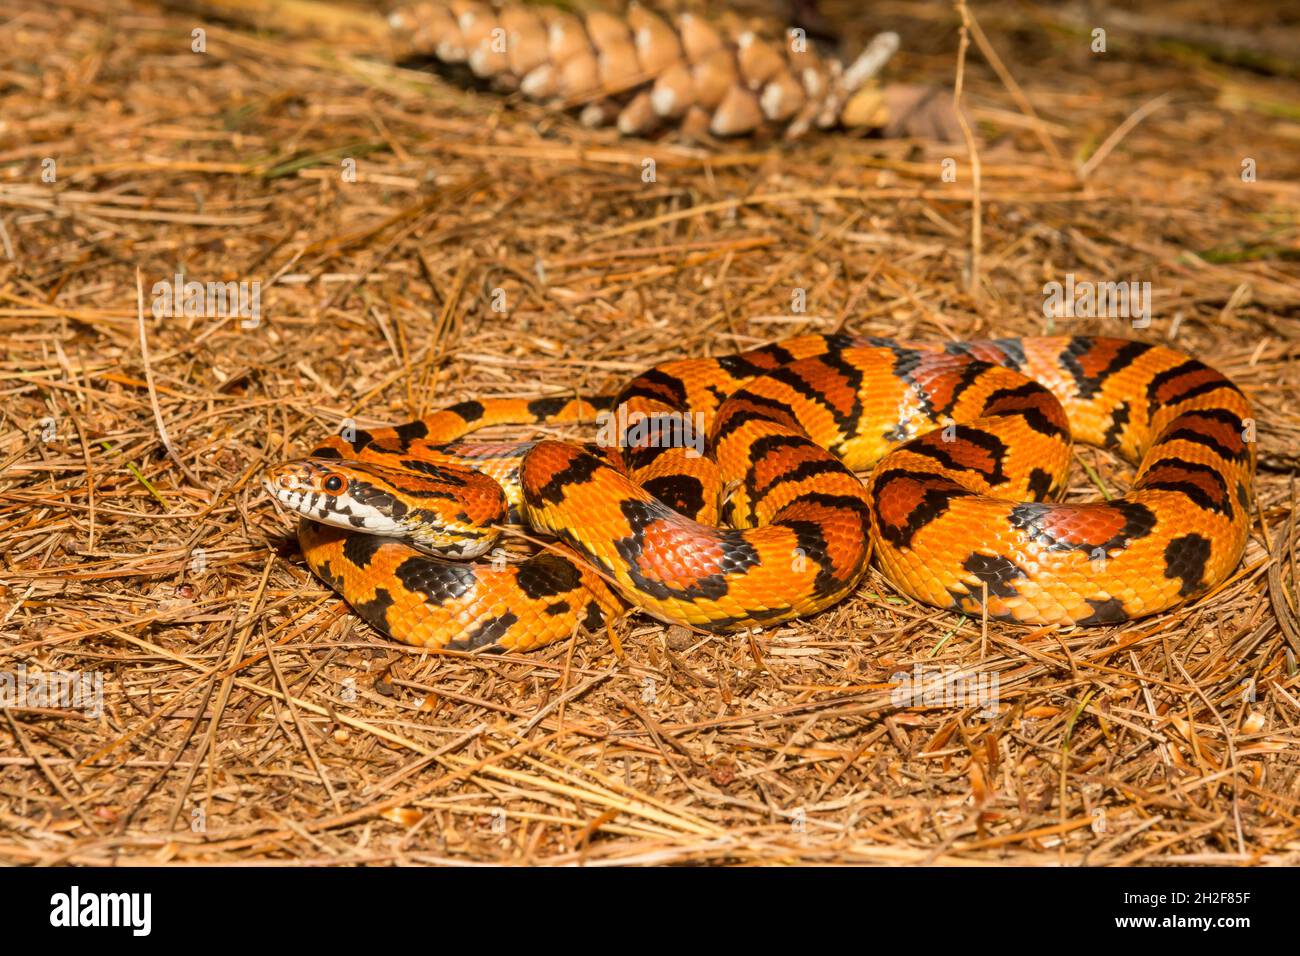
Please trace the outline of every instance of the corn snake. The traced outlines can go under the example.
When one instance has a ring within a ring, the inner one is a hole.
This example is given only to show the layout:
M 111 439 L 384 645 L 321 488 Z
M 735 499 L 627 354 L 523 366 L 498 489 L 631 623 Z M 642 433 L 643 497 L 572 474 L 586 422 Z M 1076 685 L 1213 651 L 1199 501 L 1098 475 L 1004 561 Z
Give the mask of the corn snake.
M 899 591 L 933 606 L 997 618 L 1029 624 L 1112 624 L 1164 610 L 1207 592 L 1228 577 L 1245 549 L 1255 457 L 1249 401 L 1228 378 L 1182 352 L 1122 339 L 1079 337 L 1004 339 L 930 345 L 810 334 L 726 357 L 669 361 L 639 376 L 611 401 L 556 398 L 465 402 L 403 426 L 329 438 L 306 458 L 271 469 L 264 483 L 274 498 L 303 516 L 298 537 L 309 566 L 379 630 L 408 643 L 458 649 L 530 649 L 622 612 L 620 597 L 660 618 L 723 633 L 821 612 L 853 592 L 874 553 L 883 574 Z M 706 457 L 684 442 L 646 440 L 649 429 L 623 431 L 603 446 L 554 441 L 509 444 L 464 442 L 464 435 L 490 424 L 579 421 L 612 408 L 630 422 L 698 423 L 708 438 Z M 1067 479 L 1072 439 L 1111 449 L 1138 467 L 1130 491 L 1109 501 L 1057 503 Z M 498 543 L 492 527 L 519 519 L 560 544 L 521 563 L 494 566 L 440 560 L 421 551 L 463 558 L 482 556 Z

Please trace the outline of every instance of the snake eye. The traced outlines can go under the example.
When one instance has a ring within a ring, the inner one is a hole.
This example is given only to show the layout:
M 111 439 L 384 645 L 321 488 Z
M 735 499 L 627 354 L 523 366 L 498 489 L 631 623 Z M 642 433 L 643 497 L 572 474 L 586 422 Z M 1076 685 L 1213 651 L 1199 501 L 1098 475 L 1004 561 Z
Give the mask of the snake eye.
M 344 487 L 344 481 L 339 475 L 332 475 L 326 479 L 323 486 L 326 491 L 333 492 L 338 492 Z

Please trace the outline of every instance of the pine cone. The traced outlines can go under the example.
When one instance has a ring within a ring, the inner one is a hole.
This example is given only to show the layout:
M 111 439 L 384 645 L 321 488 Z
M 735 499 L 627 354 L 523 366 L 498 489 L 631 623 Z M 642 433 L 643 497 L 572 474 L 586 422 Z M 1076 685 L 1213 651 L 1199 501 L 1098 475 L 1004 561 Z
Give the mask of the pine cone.
M 465 64 L 473 74 L 503 91 L 521 91 L 525 96 L 560 108 L 580 108 L 582 122 L 595 126 L 613 122 L 626 135 L 645 135 L 675 127 L 693 139 L 773 132 L 794 139 L 813 127 L 828 128 L 846 118 L 879 125 L 884 97 L 874 79 L 898 47 L 897 34 L 880 33 L 850 66 L 820 51 L 801 31 L 791 30 L 781 39 L 734 17 L 712 21 L 684 13 L 672 23 L 635 1 L 621 17 L 601 10 L 577 14 L 551 7 L 466 0 L 425 0 L 396 9 L 388 18 L 396 41 L 411 55 L 432 56 L 446 64 Z

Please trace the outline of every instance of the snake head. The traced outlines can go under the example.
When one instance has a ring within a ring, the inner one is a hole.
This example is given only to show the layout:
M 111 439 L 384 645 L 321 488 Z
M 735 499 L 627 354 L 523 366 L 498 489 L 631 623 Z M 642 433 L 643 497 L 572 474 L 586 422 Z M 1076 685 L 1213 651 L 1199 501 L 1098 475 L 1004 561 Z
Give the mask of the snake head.
M 401 469 L 363 462 L 308 457 L 275 466 L 267 471 L 262 482 L 270 495 L 288 509 L 319 523 L 386 537 L 402 539 L 421 550 L 444 557 L 466 559 L 481 556 L 495 545 L 500 534 L 494 526 L 505 521 L 509 509 L 503 490 L 491 477 L 472 470 L 403 460 Z

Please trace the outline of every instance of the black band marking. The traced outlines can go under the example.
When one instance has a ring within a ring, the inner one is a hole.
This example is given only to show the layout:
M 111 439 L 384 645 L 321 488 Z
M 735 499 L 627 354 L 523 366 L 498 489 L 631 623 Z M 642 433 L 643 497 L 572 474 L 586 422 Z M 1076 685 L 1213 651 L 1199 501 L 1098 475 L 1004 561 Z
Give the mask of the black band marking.
M 572 561 L 551 552 L 543 552 L 518 566 L 515 582 L 527 597 L 534 600 L 571 592 L 581 587 L 581 573 Z
M 1023 568 L 1002 555 L 992 556 L 976 553 L 972 553 L 962 565 L 965 570 L 973 574 L 988 587 L 989 593 L 1002 598 L 1014 597 L 1019 593 L 1012 583 L 1027 576 Z
M 1169 578 L 1176 578 L 1180 580 L 1179 596 L 1190 597 L 1205 589 L 1204 576 L 1205 568 L 1211 553 L 1211 542 L 1201 535 L 1193 533 L 1171 540 L 1164 552 L 1165 564 L 1164 577 Z
M 448 643 L 448 648 L 460 650 L 471 650 L 495 644 L 500 640 L 519 619 L 513 612 L 507 612 L 502 615 L 484 620 L 462 637 Z

